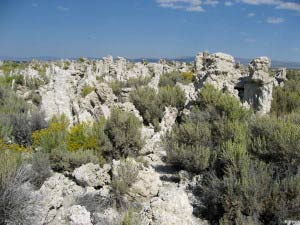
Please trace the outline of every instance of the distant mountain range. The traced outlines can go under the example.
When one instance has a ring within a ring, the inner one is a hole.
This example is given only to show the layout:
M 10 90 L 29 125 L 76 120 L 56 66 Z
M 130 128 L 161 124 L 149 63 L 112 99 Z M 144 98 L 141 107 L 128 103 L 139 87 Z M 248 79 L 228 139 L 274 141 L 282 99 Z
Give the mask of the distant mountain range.
M 0 60 L 22 61 L 30 61 L 34 59 L 36 60 L 45 61 L 54 61 L 64 59 L 66 58 L 51 56 L 30 57 L 18 57 L 0 56 Z M 300 69 L 300 62 L 293 62 L 276 60 L 272 60 L 272 67 L 274 68 L 285 67 L 291 69 Z M 183 62 L 193 62 L 195 59 L 195 57 L 180 57 L 176 58 L 166 58 L 166 60 L 171 60 Z M 130 61 L 137 62 L 143 60 L 145 60 L 149 62 L 157 62 L 161 59 L 155 58 L 138 58 L 134 59 L 129 59 Z M 236 62 L 239 62 L 244 65 L 248 65 L 251 60 L 252 59 L 246 58 L 241 58 L 237 57 L 236 59 L 235 57 Z M 90 59 L 96 59 L 96 58 L 88 57 Z M 72 60 L 78 58 L 68 58 Z M 99 58 L 97 58 L 97 59 L 101 59 Z

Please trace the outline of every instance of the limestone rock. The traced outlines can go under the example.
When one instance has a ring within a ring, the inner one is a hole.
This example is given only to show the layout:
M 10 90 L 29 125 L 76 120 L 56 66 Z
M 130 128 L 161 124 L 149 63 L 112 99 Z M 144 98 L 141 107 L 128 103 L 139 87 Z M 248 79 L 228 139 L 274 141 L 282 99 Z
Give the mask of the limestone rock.
M 134 159 L 129 158 L 126 160 L 130 160 L 133 166 L 134 165 L 139 170 L 138 175 L 136 180 L 131 186 L 128 194 L 131 196 L 136 197 L 140 197 L 147 198 L 155 196 L 158 194 L 158 191 L 162 184 L 159 176 L 154 170 L 154 169 L 150 167 L 146 167 L 141 163 L 135 161 Z M 115 178 L 116 177 L 118 176 L 118 169 L 123 161 L 117 160 L 113 160 L 112 170 L 112 174 Z
M 180 87 L 184 92 L 186 97 L 186 104 L 187 104 L 192 101 L 196 100 L 197 96 L 197 92 L 196 91 L 193 83 L 187 84 L 189 85 L 184 85 L 180 83 L 175 84 Z
M 265 114 L 270 112 L 272 99 L 273 85 L 275 81 L 275 78 L 270 76 L 268 72 L 271 64 L 270 60 L 266 57 L 260 57 L 260 58 L 253 59 L 249 65 L 249 69 L 250 73 L 248 78 L 243 82 L 245 82 L 244 87 L 244 99 L 248 104 L 254 108 L 254 110 L 261 114 Z
M 67 178 L 63 174 L 56 173 L 47 180 L 45 182 L 38 192 L 41 197 L 41 208 L 43 220 L 44 222 L 40 224 L 46 224 L 50 225 L 61 224 L 61 225 L 65 224 L 66 208 L 68 208 L 70 204 L 74 201 L 75 197 L 80 195 L 84 192 L 83 188 L 79 186 L 74 182 Z
M 110 169 L 111 171 L 111 167 L 109 164 L 105 164 L 102 168 L 98 165 L 96 165 L 92 163 L 88 163 L 88 164 L 83 165 L 80 167 L 75 169 L 72 174 L 78 183 L 85 187 L 101 187 L 105 185 L 110 183 L 111 181 L 109 173 Z
M 93 225 L 91 221 L 91 217 L 90 212 L 87 211 L 85 207 L 78 205 L 73 205 L 69 210 L 68 217 L 69 221 L 69 225 Z
M 210 84 L 214 86 L 220 90 L 226 90 L 234 96 L 238 97 L 238 93 L 235 87 L 239 82 L 239 80 L 242 76 L 241 71 L 235 67 L 235 61 L 233 57 L 227 54 L 223 53 L 207 54 L 209 53 L 199 53 L 196 58 L 196 70 L 200 72 L 198 72 L 198 84 L 201 88 L 205 84 Z M 202 67 L 200 66 L 202 62 Z
M 130 193 L 128 194 L 135 196 L 139 196 L 147 198 L 156 196 L 158 193 L 159 189 L 162 185 L 159 175 L 155 172 L 153 168 L 149 168 L 142 166 L 142 168 L 139 172 L 137 179 L 137 181 L 133 183 L 130 189 Z
M 150 139 L 146 139 L 146 143 L 139 153 L 143 154 L 147 154 L 160 151 L 162 150 L 161 141 L 161 136 L 165 135 L 172 127 L 175 122 L 176 118 L 178 114 L 178 110 L 176 108 L 172 107 L 166 107 L 165 111 L 164 116 L 161 123 L 160 124 L 160 132 L 155 133 Z
M 145 206 L 142 215 L 143 220 L 142 225 L 166 225 L 175 224 L 188 225 L 205 224 L 193 217 L 193 208 L 190 204 L 186 192 L 182 188 L 171 185 L 167 186 L 160 190 L 158 197 L 152 198 L 149 204 Z

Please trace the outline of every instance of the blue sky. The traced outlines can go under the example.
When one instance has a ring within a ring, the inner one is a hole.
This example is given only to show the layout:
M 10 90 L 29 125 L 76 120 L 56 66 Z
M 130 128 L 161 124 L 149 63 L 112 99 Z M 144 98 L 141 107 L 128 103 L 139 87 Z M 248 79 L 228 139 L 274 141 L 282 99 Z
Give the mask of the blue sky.
M 274 59 L 292 61 L 300 61 L 300 0 L 222 0 L 123 0 L 0 0 L 0 56 L 6 56 L 27 57 L 32 56 L 85 57 L 100 57 L 108 55 L 121 56 L 132 58 L 145 57 L 170 57 L 193 56 L 198 52 L 206 50 L 213 52 L 225 52 L 238 57 L 245 57 L 268 56 Z

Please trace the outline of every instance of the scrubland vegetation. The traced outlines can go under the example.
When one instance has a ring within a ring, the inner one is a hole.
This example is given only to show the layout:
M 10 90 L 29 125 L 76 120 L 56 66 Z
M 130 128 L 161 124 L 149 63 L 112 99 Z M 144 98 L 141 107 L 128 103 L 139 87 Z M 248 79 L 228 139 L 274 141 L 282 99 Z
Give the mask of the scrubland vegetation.
M 183 116 L 165 139 L 168 161 L 173 164 L 196 174 L 202 174 L 203 178 L 201 182 L 197 184 L 196 193 L 203 204 L 199 210 L 199 216 L 206 218 L 214 224 L 284 224 L 284 219 L 299 219 L 300 211 L 300 179 L 299 166 L 300 160 L 299 155 L 300 121 L 299 106 L 300 100 L 296 87 L 299 77 L 289 74 L 289 80 L 284 87 L 277 87 L 275 91 L 271 114 L 264 116 L 256 116 L 250 111 L 244 109 L 236 99 L 209 86 L 205 86 L 200 92 L 198 98 L 195 102 L 189 115 Z
M 300 219 L 300 111 L 299 72 L 289 71 L 288 80 L 283 87 L 276 87 L 273 95 L 272 112 L 265 116 L 257 116 L 253 112 L 242 107 L 239 101 L 225 92 L 218 91 L 214 87 L 207 85 L 199 92 L 197 100 L 193 103 L 189 114 L 180 114 L 174 127 L 164 138 L 164 145 L 166 149 L 168 163 L 202 177 L 193 191 L 202 204 L 198 207 L 197 216 L 207 219 L 213 224 L 236 224 L 284 224 L 285 219 Z M 137 177 L 138 171 L 134 164 L 124 158 L 137 156 L 144 144 L 140 131 L 142 124 L 133 114 L 114 109 L 108 121 L 102 118 L 93 123 L 83 123 L 70 127 L 67 118 L 63 115 L 55 117 L 47 123 L 43 115 L 15 94 L 10 87 L 11 79 L 23 86 L 22 76 L 11 77 L 5 76 L 0 81 L 0 224 L 10 223 L 15 224 L 27 220 L 28 211 L 32 210 L 34 199 L 23 186 L 31 185 L 38 189 L 53 171 L 61 172 L 65 171 L 72 172 L 76 167 L 89 162 L 97 163 L 101 165 L 114 159 L 122 159 L 122 164 L 112 184 L 116 196 L 123 196 Z M 166 106 L 172 106 L 182 110 L 186 103 L 185 93 L 175 84 L 179 82 L 187 84 L 194 80 L 193 73 L 170 73 L 161 77 L 158 90 L 145 86 L 150 80 L 136 80 L 125 83 L 111 83 L 112 89 L 118 95 L 123 87 L 135 87 L 129 97 L 144 119 L 144 125 L 153 125 L 157 131 Z M 135 224 L 136 216 L 134 211 L 130 209 L 124 215 L 123 224 Z M 93 87 L 85 87 L 82 91 L 83 98 L 92 91 Z M 29 163 L 31 168 L 25 167 Z M 16 67 L 12 64 L 7 66 Z

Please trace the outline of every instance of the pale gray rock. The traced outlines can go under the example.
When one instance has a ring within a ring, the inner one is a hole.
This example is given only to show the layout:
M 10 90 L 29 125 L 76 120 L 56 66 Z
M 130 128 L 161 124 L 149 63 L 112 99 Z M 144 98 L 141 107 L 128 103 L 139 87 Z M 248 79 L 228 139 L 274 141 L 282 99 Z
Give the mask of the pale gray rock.
M 102 187 L 105 185 L 110 183 L 111 179 L 109 173 L 111 169 L 111 168 L 110 164 L 104 164 L 102 168 L 98 165 L 96 165 L 92 163 L 87 163 L 89 164 L 82 165 L 81 167 L 77 168 L 73 171 L 72 175 L 79 184 L 85 187 Z
M 211 54 L 205 53 L 201 53 L 197 55 L 195 62 L 196 66 L 196 71 L 198 71 L 198 85 L 200 88 L 205 84 L 210 84 L 220 90 L 226 90 L 234 96 L 238 98 L 238 91 L 234 88 L 239 82 L 239 78 L 241 78 L 242 74 L 240 70 L 235 67 L 235 62 L 234 58 L 230 55 L 223 53 L 217 53 Z M 200 66 L 202 62 L 202 67 Z
M 168 225 L 172 224 L 191 225 L 201 225 L 206 223 L 197 219 L 193 215 L 193 208 L 190 204 L 187 194 L 183 188 L 177 187 L 173 185 L 165 186 L 160 190 L 158 197 L 153 197 L 149 203 L 150 204 L 146 204 L 141 214 L 143 219 L 142 222 L 143 225 Z
M 137 181 L 133 183 L 129 191 L 129 195 L 142 197 L 147 198 L 156 196 L 158 193 L 159 189 L 162 185 L 159 175 L 155 172 L 153 168 L 149 167 L 145 167 L 141 165 L 140 164 L 141 169 L 139 171 L 138 178 L 137 176 Z
M 276 72 L 275 76 L 276 82 L 275 81 L 275 86 L 279 86 L 283 87 L 284 86 L 284 82 L 287 81 L 287 69 L 285 68 L 279 68 Z
M 76 205 L 75 205 L 70 208 L 68 213 L 69 225 L 93 225 L 91 221 L 91 217 L 90 212 L 88 212 L 84 206 Z
M 84 189 L 76 184 L 76 183 L 67 178 L 63 175 L 58 173 L 54 173 L 49 179 L 45 181 L 45 182 L 38 192 L 41 197 L 41 216 L 43 219 L 41 224 L 54 225 L 59 224 L 63 225 L 66 224 L 66 220 L 67 210 L 75 200 L 76 196 L 82 195 L 84 193 Z
M 249 77 L 246 78 L 244 82 L 244 93 L 243 95 L 244 101 L 254 108 L 255 111 L 260 114 L 264 114 L 269 113 L 271 109 L 272 95 L 275 78 L 270 76 L 269 69 L 271 64 L 270 60 L 266 57 L 260 57 L 251 61 L 249 65 L 249 70 L 250 72 Z
M 186 85 L 179 83 L 175 84 L 180 87 L 184 92 L 186 97 L 186 104 L 185 102 L 186 106 L 189 102 L 196 100 L 198 92 L 197 94 L 197 91 L 195 89 L 194 84 L 192 83 Z
M 138 171 L 139 171 L 135 182 L 131 184 L 131 186 L 128 193 L 129 196 L 136 197 L 149 198 L 157 195 L 160 188 L 162 184 L 159 176 L 152 167 L 146 167 L 142 164 L 143 163 L 137 162 L 132 158 L 128 158 L 125 160 L 129 161 L 132 166 L 136 167 Z M 120 167 L 124 161 L 117 160 L 113 160 L 112 169 L 112 173 L 113 177 L 118 177 L 118 171 Z
M 164 116 L 160 124 L 160 131 L 155 133 L 150 139 L 146 139 L 146 142 L 144 146 L 141 150 L 140 153 L 145 155 L 148 154 L 155 152 L 162 151 L 161 136 L 165 135 L 168 131 L 170 131 L 172 127 L 175 122 L 176 118 L 178 114 L 178 110 L 176 108 L 172 107 L 166 107 L 165 111 Z

